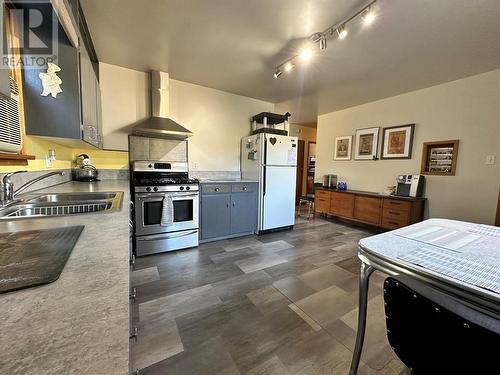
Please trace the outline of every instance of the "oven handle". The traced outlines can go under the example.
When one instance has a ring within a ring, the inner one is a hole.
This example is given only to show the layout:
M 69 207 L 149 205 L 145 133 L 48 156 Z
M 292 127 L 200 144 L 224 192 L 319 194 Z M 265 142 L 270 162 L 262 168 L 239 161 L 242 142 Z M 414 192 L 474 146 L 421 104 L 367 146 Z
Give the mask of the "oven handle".
M 167 235 L 159 237 L 159 235 L 144 236 L 140 237 L 136 237 L 137 242 L 138 241 L 150 241 L 168 239 L 178 238 L 194 234 L 198 232 L 197 230 L 194 230 L 187 233 L 183 233 L 175 235 Z
M 175 193 L 153 193 L 141 194 L 137 194 L 138 199 L 139 198 L 162 198 L 166 196 L 166 195 L 170 195 L 174 198 L 183 197 L 196 197 L 200 195 L 196 193 L 177 193 L 173 192 Z

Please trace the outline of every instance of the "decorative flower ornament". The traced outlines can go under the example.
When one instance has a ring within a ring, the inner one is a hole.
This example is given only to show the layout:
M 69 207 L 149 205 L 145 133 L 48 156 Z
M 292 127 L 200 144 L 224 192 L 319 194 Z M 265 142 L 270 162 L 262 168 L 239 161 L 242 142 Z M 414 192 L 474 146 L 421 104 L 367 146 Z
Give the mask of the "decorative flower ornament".
M 48 96 L 49 94 L 54 98 L 56 98 L 58 93 L 63 91 L 60 86 L 62 82 L 61 78 L 57 76 L 57 72 L 61 71 L 60 67 L 54 64 L 49 62 L 46 73 L 39 73 L 39 77 L 42 82 L 43 90 L 41 94 L 43 96 Z

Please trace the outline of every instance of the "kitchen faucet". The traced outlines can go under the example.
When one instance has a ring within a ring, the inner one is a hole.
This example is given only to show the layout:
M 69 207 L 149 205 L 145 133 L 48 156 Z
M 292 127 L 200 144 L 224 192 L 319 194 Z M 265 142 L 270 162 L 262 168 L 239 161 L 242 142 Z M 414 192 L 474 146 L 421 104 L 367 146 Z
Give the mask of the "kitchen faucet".
M 14 172 L 8 173 L 3 177 L 2 184 L 2 189 L 0 199 L 1 205 L 5 205 L 14 201 L 16 196 L 25 190 L 30 186 L 48 177 L 56 175 L 64 175 L 64 171 L 56 171 L 50 172 L 30 180 L 24 184 L 16 190 L 14 190 L 14 185 L 10 178 L 15 174 L 28 172 L 26 171 L 16 171 Z

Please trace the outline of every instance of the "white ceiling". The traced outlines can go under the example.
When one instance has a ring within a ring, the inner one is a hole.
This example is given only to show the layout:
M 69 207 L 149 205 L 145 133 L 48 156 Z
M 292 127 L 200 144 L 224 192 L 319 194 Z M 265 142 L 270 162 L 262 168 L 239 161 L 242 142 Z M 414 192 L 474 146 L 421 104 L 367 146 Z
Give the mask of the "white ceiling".
M 172 78 L 280 104 L 277 108 L 291 111 L 294 123 L 315 121 L 317 115 L 483 72 L 500 68 L 500 0 L 377 0 L 377 21 L 367 29 L 355 21 L 349 29 L 349 35 L 344 41 L 332 40 L 325 51 L 318 51 L 308 66 L 273 80 L 274 66 L 291 56 L 301 45 L 304 38 L 344 19 L 368 1 L 357 0 L 81 0 L 98 56 L 101 61 L 143 71 L 156 69 L 169 72 Z

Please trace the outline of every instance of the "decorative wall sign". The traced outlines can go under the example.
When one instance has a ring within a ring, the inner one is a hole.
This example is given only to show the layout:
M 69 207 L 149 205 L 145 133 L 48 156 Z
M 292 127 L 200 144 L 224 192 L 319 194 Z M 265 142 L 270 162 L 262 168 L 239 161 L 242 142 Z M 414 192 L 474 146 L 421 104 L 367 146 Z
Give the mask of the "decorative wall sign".
M 343 136 L 339 137 L 335 137 L 335 141 L 334 160 L 350 160 L 351 158 L 351 152 L 352 136 Z
M 355 154 L 354 158 L 357 160 L 377 160 L 378 148 L 379 127 L 372 127 L 374 128 L 357 129 L 355 137 Z
M 382 154 L 381 159 L 411 159 L 412 146 L 414 129 L 415 124 L 409 124 L 407 125 L 403 125 L 383 128 L 382 145 Z
M 421 169 L 421 174 L 434 175 L 446 175 L 453 176 L 455 175 L 458 151 L 459 140 L 450 140 L 448 141 L 426 142 L 423 145 Z
M 42 83 L 43 90 L 41 94 L 43 96 L 48 96 L 49 94 L 54 98 L 56 98 L 58 93 L 62 92 L 61 86 L 62 82 L 61 78 L 57 76 L 57 72 L 61 71 L 60 67 L 52 63 L 48 63 L 47 72 L 45 73 L 39 73 L 39 77 Z

